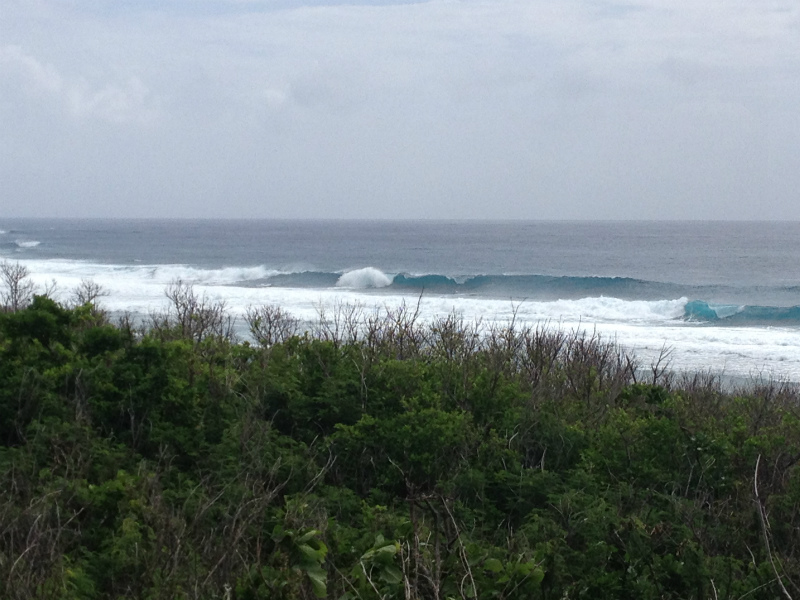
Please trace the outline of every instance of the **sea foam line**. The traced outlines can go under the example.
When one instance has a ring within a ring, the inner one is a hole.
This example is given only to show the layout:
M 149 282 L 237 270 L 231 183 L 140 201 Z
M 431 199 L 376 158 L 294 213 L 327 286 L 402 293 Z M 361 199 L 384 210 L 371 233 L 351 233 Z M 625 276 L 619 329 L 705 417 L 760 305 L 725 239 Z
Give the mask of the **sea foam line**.
M 659 354 L 665 346 L 672 350 L 672 367 L 679 370 L 705 371 L 710 368 L 728 375 L 746 377 L 756 374 L 772 374 L 800 382 L 800 347 L 797 343 L 797 328 L 779 327 L 720 327 L 682 321 L 682 315 L 688 300 L 684 298 L 654 301 L 633 301 L 602 297 L 569 300 L 516 302 L 482 297 L 425 294 L 420 298 L 416 294 L 380 293 L 352 288 L 316 289 L 273 287 L 258 287 L 219 282 L 244 277 L 259 277 L 265 273 L 257 269 L 249 274 L 222 269 L 212 277 L 204 276 L 205 282 L 195 283 L 195 293 L 224 302 L 229 313 L 240 318 L 249 305 L 278 304 L 306 324 L 317 322 L 320 307 L 326 307 L 328 314 L 339 303 L 359 304 L 367 310 L 379 310 L 383 307 L 397 307 L 403 302 L 419 302 L 420 319 L 429 323 L 454 311 L 467 320 L 503 324 L 534 325 L 544 323 L 567 330 L 596 332 L 606 339 L 613 339 L 640 357 L 644 365 Z M 79 284 L 82 279 L 91 278 L 111 294 L 101 299 L 101 304 L 111 311 L 129 311 L 145 318 L 151 311 L 165 308 L 168 302 L 163 292 L 173 276 L 193 274 L 184 267 L 163 269 L 157 266 L 155 274 L 148 273 L 152 266 L 129 267 L 89 265 L 85 263 L 61 261 L 58 268 L 45 269 L 47 261 L 26 261 L 36 283 L 44 285 L 55 279 L 64 294 Z

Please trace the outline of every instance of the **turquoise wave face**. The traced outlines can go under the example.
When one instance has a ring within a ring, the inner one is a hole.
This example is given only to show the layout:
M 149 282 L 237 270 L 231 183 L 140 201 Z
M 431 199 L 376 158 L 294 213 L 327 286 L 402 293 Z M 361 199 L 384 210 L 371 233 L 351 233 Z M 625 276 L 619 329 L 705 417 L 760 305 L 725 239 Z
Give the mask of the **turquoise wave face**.
M 774 324 L 779 325 L 795 325 L 800 324 L 800 306 L 786 307 L 713 305 L 699 300 L 694 300 L 686 304 L 684 316 L 685 320 L 720 324 L 743 325 L 751 324 L 764 325 Z
M 534 275 L 473 275 L 458 278 L 440 274 L 413 275 L 401 273 L 386 277 L 392 282 L 387 286 L 378 286 L 387 291 L 402 292 L 422 292 L 438 294 L 466 294 L 491 297 L 509 296 L 544 299 L 573 299 L 589 297 L 609 296 L 624 299 L 642 299 L 653 300 L 686 296 L 685 286 L 621 277 L 581 277 Z M 274 275 L 256 283 L 274 286 L 297 287 L 334 287 L 343 274 L 308 271 Z
M 402 293 L 469 296 L 491 298 L 510 298 L 546 301 L 563 299 L 610 298 L 651 301 L 672 300 L 682 298 L 712 298 L 737 299 L 743 295 L 751 295 L 748 291 L 726 286 L 690 286 L 624 277 L 526 275 L 476 275 L 456 277 L 439 274 L 412 275 L 405 273 L 387 275 L 372 267 L 344 272 L 303 271 L 271 275 L 261 279 L 244 282 L 245 286 L 262 286 L 296 288 L 333 288 L 339 286 L 348 288 L 379 290 L 386 293 Z M 683 316 L 685 321 L 725 324 L 768 324 L 800 325 L 800 306 L 773 306 L 703 300 L 692 300 L 686 304 Z M 784 286 L 772 290 L 780 293 L 780 298 L 796 298 L 800 293 L 800 289 Z M 764 292 L 763 288 L 756 288 L 759 293 Z
M 620 293 L 637 293 L 651 292 L 656 288 L 666 288 L 670 285 L 624 277 L 581 277 L 534 275 L 476 275 L 464 278 L 460 281 L 455 278 L 435 274 L 416 276 L 401 274 L 394 277 L 392 285 L 399 288 L 426 289 L 433 291 L 474 292 L 497 290 L 519 291 L 526 292 L 599 294 Z

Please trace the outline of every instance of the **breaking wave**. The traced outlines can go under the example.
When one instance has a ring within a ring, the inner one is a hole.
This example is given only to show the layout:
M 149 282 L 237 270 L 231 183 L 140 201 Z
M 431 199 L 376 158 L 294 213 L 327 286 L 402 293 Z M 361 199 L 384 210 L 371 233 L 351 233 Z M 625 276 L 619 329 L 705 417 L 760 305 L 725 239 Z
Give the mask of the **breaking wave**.
M 393 280 L 380 270 L 373 267 L 368 267 L 347 272 L 341 275 L 338 279 L 335 285 L 338 287 L 357 289 L 382 288 L 390 286 Z
M 32 273 L 55 279 L 83 278 L 117 282 L 124 282 L 134 285 L 165 285 L 177 280 L 200 285 L 220 286 L 241 285 L 258 285 L 279 274 L 276 270 L 268 269 L 262 266 L 242 267 L 202 268 L 179 264 L 151 265 L 140 264 L 132 265 L 104 264 L 72 260 L 24 260 Z
M 40 245 L 40 241 L 34 240 L 23 240 L 17 239 L 19 240 L 15 240 L 15 244 L 16 244 L 18 248 L 28 249 L 30 248 L 34 248 Z
M 476 275 L 463 278 L 455 278 L 442 275 L 416 275 L 398 274 L 393 281 L 393 287 L 408 289 L 432 291 L 438 293 L 531 294 L 537 297 L 579 297 L 589 295 L 612 295 L 616 297 L 637 298 L 643 297 L 653 299 L 679 295 L 681 290 L 676 286 L 638 279 L 622 277 L 549 276 L 545 275 Z
M 177 280 L 197 285 L 224 297 L 258 298 L 258 289 L 269 288 L 271 295 L 289 293 L 298 297 L 318 297 L 322 293 L 371 294 L 386 298 L 419 295 L 443 305 L 471 303 L 486 307 L 488 302 L 522 302 L 533 319 L 585 319 L 599 322 L 672 324 L 678 326 L 706 325 L 719 326 L 800 326 L 800 306 L 765 306 L 753 304 L 718 303 L 690 298 L 726 297 L 728 290 L 717 287 L 690 287 L 623 277 L 586 277 L 531 275 L 479 275 L 456 277 L 437 274 L 391 274 L 374 267 L 365 267 L 344 272 L 308 271 L 282 271 L 261 265 L 209 268 L 180 264 L 107 264 L 68 260 L 49 259 L 21 261 L 44 281 L 56 280 L 67 289 L 85 279 L 92 279 L 123 297 L 162 298 L 164 287 Z M 15 244 L 25 243 L 34 248 L 38 241 L 20 239 Z
M 719 304 L 714 304 L 699 300 L 694 300 L 687 303 L 684 310 L 684 318 L 689 321 L 712 323 L 720 325 L 796 325 L 800 324 L 800 306 L 786 307 L 762 306 L 743 306 Z

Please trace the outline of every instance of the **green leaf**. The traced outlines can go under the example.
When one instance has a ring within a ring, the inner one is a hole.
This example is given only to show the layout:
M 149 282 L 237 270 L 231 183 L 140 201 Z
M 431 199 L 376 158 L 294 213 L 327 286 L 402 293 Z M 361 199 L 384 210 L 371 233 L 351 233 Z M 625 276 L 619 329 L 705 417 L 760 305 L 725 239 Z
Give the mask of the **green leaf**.
M 277 524 L 273 529 L 272 533 L 271 538 L 274 542 L 279 543 L 285 539 L 286 533 L 283 528 L 281 524 Z
M 403 576 L 402 571 L 393 565 L 388 565 L 384 567 L 381 573 L 381 579 L 385 582 L 389 584 L 395 585 L 401 583 L 403 580 Z
M 298 544 L 297 548 L 301 555 L 310 563 L 318 563 L 323 561 L 328 549 L 323 544 L 321 549 L 315 549 L 307 544 Z
M 483 566 L 485 569 L 493 573 L 498 573 L 502 572 L 503 568 L 501 561 L 495 558 L 491 558 L 486 560 Z
M 317 530 L 313 529 L 307 532 L 297 539 L 297 543 L 300 544 L 307 542 L 317 535 L 319 533 Z
M 535 564 L 532 560 L 527 562 L 517 564 L 515 568 L 515 572 L 525 577 L 527 577 L 535 567 Z
M 375 549 L 375 557 L 377 561 L 385 562 L 392 559 L 396 555 L 397 551 L 397 546 L 394 544 L 391 544 Z
M 326 584 L 327 574 L 320 566 L 313 566 L 306 569 L 306 572 L 312 585 L 314 593 L 318 598 L 325 598 L 327 594 L 327 582 Z

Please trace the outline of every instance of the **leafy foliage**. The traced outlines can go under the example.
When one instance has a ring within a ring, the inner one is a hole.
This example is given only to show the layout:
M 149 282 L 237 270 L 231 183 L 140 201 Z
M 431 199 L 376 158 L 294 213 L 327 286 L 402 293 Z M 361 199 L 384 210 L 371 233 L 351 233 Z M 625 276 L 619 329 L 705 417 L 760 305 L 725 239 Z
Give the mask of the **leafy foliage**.
M 365 315 L 352 306 L 324 316 L 313 334 L 295 335 L 297 322 L 276 306 L 250 310 L 250 324 L 261 344 L 235 343 L 224 307 L 194 296 L 190 286 L 178 282 L 169 289 L 170 311 L 152 317 L 150 330 L 109 324 L 107 314 L 90 303 L 103 295 L 88 282 L 76 297 L 85 302 L 70 309 L 42 295 L 23 300 L 0 313 L 0 598 L 294 599 L 647 598 L 772 598 L 800 593 L 800 397 L 793 386 L 763 381 L 747 390 L 724 392 L 713 379 L 672 380 L 660 366 L 644 384 L 631 356 L 595 337 L 536 328 L 482 328 L 451 315 L 425 327 L 408 306 Z

